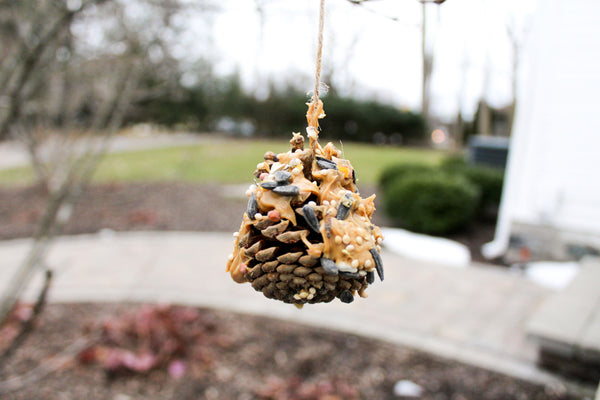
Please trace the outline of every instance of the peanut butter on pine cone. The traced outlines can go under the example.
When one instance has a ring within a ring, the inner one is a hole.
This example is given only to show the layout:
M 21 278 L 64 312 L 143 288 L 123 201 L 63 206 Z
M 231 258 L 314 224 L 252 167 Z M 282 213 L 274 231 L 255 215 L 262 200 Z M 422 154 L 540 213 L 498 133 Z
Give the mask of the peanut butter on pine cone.
M 313 115 L 315 107 L 309 107 L 307 132 L 310 140 L 309 148 L 304 149 L 304 137 L 296 132 L 290 141 L 291 151 L 279 154 L 268 151 L 254 173 L 259 183 L 250 186 L 247 192 L 249 199 L 239 231 L 235 233 L 234 250 L 227 261 L 227 269 L 234 281 L 239 283 L 250 282 L 254 289 L 263 293 L 266 297 L 301 306 L 306 303 L 329 302 L 336 298 L 346 303 L 352 302 L 356 293 L 362 297 L 367 297 L 365 290 L 374 281 L 375 273 L 383 280 L 383 267 L 380 255 L 380 245 L 383 239 L 379 228 L 371 223 L 375 195 L 362 199 L 356 185 L 356 174 L 349 160 L 341 158 L 340 151 L 330 142 L 322 149 L 317 140 L 318 119 L 324 116 L 322 103 L 316 109 L 318 116 Z

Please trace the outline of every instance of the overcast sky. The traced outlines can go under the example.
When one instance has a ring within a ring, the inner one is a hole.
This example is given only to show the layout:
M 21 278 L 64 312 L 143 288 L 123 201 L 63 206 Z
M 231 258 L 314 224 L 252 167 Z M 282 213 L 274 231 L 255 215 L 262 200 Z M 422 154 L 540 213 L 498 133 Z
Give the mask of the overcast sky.
M 332 71 L 332 84 L 342 93 L 376 98 L 415 110 L 419 110 L 421 91 L 421 4 L 416 0 L 373 0 L 362 6 L 353 5 L 346 0 L 326 0 L 324 72 Z M 527 27 L 535 10 L 535 0 L 448 0 L 440 6 L 428 5 L 428 34 L 435 53 L 432 106 L 433 112 L 447 118 L 455 116 L 460 104 L 467 117 L 471 116 L 481 94 L 485 92 L 488 100 L 495 106 L 505 106 L 511 99 L 512 53 L 507 34 L 507 24 L 512 24 L 525 41 Z M 215 38 L 209 46 L 217 61 L 217 72 L 224 74 L 239 70 L 246 86 L 260 94 L 268 79 L 280 82 L 291 80 L 310 91 L 313 84 L 318 18 L 318 0 L 224 0 L 221 4 L 223 12 L 218 13 L 210 24 Z M 488 89 L 483 88 L 487 69 L 489 72 Z M 262 4 L 263 24 L 256 5 Z

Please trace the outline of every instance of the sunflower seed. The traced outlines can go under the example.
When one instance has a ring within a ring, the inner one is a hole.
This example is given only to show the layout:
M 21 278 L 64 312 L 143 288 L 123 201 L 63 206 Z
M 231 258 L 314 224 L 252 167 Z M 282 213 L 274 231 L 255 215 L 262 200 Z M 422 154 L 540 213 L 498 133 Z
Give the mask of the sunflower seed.
M 260 186 L 265 189 L 271 190 L 278 186 L 277 182 L 273 181 L 268 181 L 261 183 Z
M 352 303 L 354 299 L 354 298 L 351 292 L 347 290 L 344 290 L 340 295 L 340 300 L 344 303 Z
M 292 178 L 292 174 L 291 173 L 287 171 L 279 170 L 274 173 L 274 178 L 275 182 L 279 185 L 286 185 L 290 182 Z
M 375 282 L 375 273 L 372 271 L 367 271 L 367 283 L 370 284 L 374 282 Z
M 337 164 L 334 162 L 328 159 L 321 157 L 317 156 L 316 159 L 317 166 L 322 169 L 332 169 L 337 170 Z
M 325 220 L 325 224 L 324 225 L 326 233 L 327 238 L 330 239 L 332 235 L 331 231 L 332 229 L 331 219 L 329 218 Z
M 340 270 L 339 275 L 346 278 L 354 279 L 358 279 L 360 276 L 358 272 L 353 272 L 341 271 Z
M 351 194 L 347 192 L 346 193 L 340 200 L 340 203 L 338 207 L 336 218 L 336 219 L 341 220 L 343 220 L 347 218 L 354 202 L 354 200 Z
M 283 196 L 297 196 L 300 192 L 300 190 L 298 186 L 292 185 L 286 185 L 284 186 L 279 186 L 273 189 L 273 192 L 279 194 Z
M 374 249 L 370 249 L 370 253 L 371 253 L 375 264 L 376 270 L 381 281 L 385 280 L 384 279 L 384 273 L 382 260 L 379 253 L 378 253 L 376 249 L 372 248 Z
M 308 225 L 314 232 L 319 233 L 319 223 L 318 219 L 314 210 L 310 205 L 307 204 L 302 207 L 302 210 L 303 216 Z
M 247 206 L 246 213 L 246 214 L 251 220 L 255 219 L 255 214 L 259 213 L 258 212 L 258 205 L 256 197 L 254 192 L 251 193 Z
M 338 267 L 333 260 L 323 257 L 321 259 L 321 265 L 324 269 L 327 274 L 334 275 L 338 275 Z

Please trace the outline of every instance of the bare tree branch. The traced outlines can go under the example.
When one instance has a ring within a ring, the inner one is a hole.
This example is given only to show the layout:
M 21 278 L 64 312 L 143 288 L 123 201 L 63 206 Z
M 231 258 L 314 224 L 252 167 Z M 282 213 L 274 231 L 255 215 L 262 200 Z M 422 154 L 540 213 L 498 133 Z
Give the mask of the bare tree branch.
M 363 7 L 363 9 L 371 13 L 390 20 L 396 22 L 407 25 L 412 25 L 410 24 L 402 21 L 398 18 L 383 14 L 372 9 L 373 8 Z M 371 3 L 379 0 L 346 0 L 353 5 L 358 6 L 364 6 L 366 2 L 367 3 Z
M 34 237 L 34 244 L 28 256 L 11 280 L 0 302 L 0 322 L 5 318 L 16 303 L 18 298 L 31 279 L 37 267 L 43 259 L 50 244 L 55 231 L 59 226 L 57 222 L 57 217 L 61 208 L 72 203 L 83 187 L 89 180 L 106 151 L 110 137 L 122 123 L 127 107 L 130 103 L 137 81 L 131 76 L 138 70 L 134 67 L 127 69 L 115 86 L 116 90 L 111 98 L 105 102 L 103 109 L 95 120 L 90 130 L 94 132 L 106 125 L 104 132 L 99 141 L 89 137 L 86 149 L 68 169 L 57 190 L 51 190 L 51 196 L 45 213 L 40 223 L 39 228 Z
M 19 348 L 33 328 L 34 324 L 42 310 L 46 302 L 47 294 L 52 280 L 53 274 L 51 270 L 47 269 L 45 272 L 45 280 L 32 311 L 31 315 L 23 325 L 18 335 L 13 340 L 0 356 L 0 371 L 5 364 L 6 366 L 6 361 L 10 358 L 16 349 Z
M 45 0 L 54 3 L 54 15 L 58 15 L 43 33 L 26 31 L 35 37 L 23 37 L 24 55 L 17 63 L 20 69 L 8 78 L 0 76 L 0 82 L 6 81 L 9 100 L 7 112 L 0 116 L 0 134 L 5 133 L 9 126 L 16 127 L 19 135 L 27 144 L 34 168 L 47 187 L 49 196 L 45 212 L 39 223 L 30 252 L 9 281 L 7 289 L 0 299 L 0 321 L 6 317 L 44 259 L 53 238 L 60 229 L 63 222 L 60 217 L 61 211 L 71 209 L 76 198 L 88 182 L 107 149 L 112 135 L 122 126 L 131 104 L 138 98 L 146 96 L 154 90 L 175 90 L 179 87 L 179 63 L 167 54 L 159 63 L 148 57 L 148 49 L 154 45 L 164 46 L 164 35 L 171 27 L 173 13 L 180 12 L 191 3 L 184 0 L 144 0 L 152 7 L 141 20 L 132 21 L 126 10 L 128 3 L 120 0 L 86 0 L 76 9 L 68 9 L 65 0 Z M 125 44 L 124 50 L 116 54 L 99 47 L 90 51 L 73 46 L 74 54 L 61 65 L 51 50 L 59 48 L 70 40 L 69 33 L 76 16 L 87 22 L 86 18 L 95 18 L 106 30 L 103 35 L 108 50 L 111 44 Z M 54 132 L 58 144 L 56 153 L 47 155 L 40 147 L 49 131 Z M 162 83 L 138 91 L 140 81 L 148 76 Z M 69 87 L 60 94 L 59 103 L 63 109 L 56 109 L 56 86 L 62 80 Z M 99 5 L 91 16 L 81 12 L 90 4 Z M 24 4 L 29 5 L 28 13 L 41 13 L 33 2 Z M 28 22 L 36 20 L 40 15 L 24 16 Z M 150 22 L 156 26 L 149 30 Z M 26 104 L 29 115 L 24 111 Z
M 0 135 L 7 131 L 8 126 L 18 117 L 22 104 L 22 91 L 25 85 L 31 77 L 32 73 L 40 60 L 42 54 L 46 49 L 57 37 L 62 30 L 69 24 L 76 12 L 67 9 L 64 14 L 60 16 L 48 30 L 39 40 L 35 47 L 30 51 L 26 52 L 21 67 L 13 70 L 16 75 L 17 73 L 16 82 L 7 95 L 9 101 L 7 110 L 0 121 Z M 11 80 L 13 76 L 10 76 L 0 82 L 5 84 Z M 0 89 L 5 89 L 1 85 Z
M 23 374 L 4 381 L 0 381 L 0 395 L 10 393 L 19 390 L 28 385 L 34 384 L 48 375 L 57 370 L 67 363 L 72 361 L 75 356 L 83 350 L 91 346 L 99 340 L 99 335 L 86 338 L 82 338 L 70 345 L 62 352 L 45 361 L 39 365 Z

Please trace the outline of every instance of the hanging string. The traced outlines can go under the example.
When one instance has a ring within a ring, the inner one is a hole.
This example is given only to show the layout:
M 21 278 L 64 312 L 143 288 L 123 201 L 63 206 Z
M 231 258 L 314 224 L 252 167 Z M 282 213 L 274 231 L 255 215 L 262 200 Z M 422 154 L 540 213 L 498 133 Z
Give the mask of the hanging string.
M 325 114 L 323 108 L 323 103 L 319 98 L 320 81 L 322 65 L 322 57 L 323 39 L 325 4 L 325 0 L 320 0 L 319 19 L 318 39 L 316 63 L 315 74 L 315 86 L 311 102 L 308 105 L 307 120 L 308 124 L 307 133 L 310 140 L 311 146 L 314 149 L 319 147 L 317 142 L 319 129 L 318 119 L 325 117 Z
M 319 98 L 320 80 L 322 65 L 322 54 L 323 42 L 324 20 L 324 14 L 325 10 L 324 6 L 325 0 L 320 0 L 319 20 L 318 41 L 316 62 L 315 75 L 315 86 L 313 96 L 313 101 L 318 101 Z

